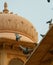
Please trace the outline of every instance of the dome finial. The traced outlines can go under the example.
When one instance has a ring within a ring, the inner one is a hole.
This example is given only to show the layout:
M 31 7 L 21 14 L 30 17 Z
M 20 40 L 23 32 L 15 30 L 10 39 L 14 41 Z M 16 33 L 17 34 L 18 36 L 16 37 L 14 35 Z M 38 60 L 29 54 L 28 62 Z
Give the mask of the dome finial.
M 6 2 L 4 4 L 4 10 L 3 11 L 4 13 L 8 13 L 9 11 L 7 8 L 8 6 Z
M 4 9 L 8 9 L 6 8 L 8 7 L 6 1 L 4 4 Z

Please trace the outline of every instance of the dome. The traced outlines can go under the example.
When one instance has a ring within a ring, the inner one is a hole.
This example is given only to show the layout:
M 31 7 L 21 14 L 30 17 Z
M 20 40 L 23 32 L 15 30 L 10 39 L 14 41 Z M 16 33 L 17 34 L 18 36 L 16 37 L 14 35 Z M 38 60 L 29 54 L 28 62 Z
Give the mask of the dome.
M 0 33 L 17 33 L 25 36 L 31 39 L 32 41 L 37 42 L 38 40 L 38 32 L 37 34 L 36 30 L 30 22 L 24 18 L 18 15 L 11 13 L 13 12 L 9 12 L 8 8 L 7 10 L 7 3 L 4 4 L 4 8 L 3 12 L 0 12 Z

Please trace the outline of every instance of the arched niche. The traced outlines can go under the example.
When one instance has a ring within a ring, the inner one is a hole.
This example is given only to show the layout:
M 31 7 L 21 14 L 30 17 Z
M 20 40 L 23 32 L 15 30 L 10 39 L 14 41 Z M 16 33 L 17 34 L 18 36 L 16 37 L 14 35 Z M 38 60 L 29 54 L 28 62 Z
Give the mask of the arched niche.
M 10 60 L 8 65 L 23 65 L 25 63 L 23 61 L 17 58 L 14 58 Z

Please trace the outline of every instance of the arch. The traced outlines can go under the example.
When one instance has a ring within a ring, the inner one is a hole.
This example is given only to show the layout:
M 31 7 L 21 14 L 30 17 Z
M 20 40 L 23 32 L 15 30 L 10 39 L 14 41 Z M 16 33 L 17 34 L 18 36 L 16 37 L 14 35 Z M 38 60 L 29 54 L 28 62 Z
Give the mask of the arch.
M 8 65 L 23 65 L 24 63 L 21 59 L 17 58 L 14 58 L 10 60 Z

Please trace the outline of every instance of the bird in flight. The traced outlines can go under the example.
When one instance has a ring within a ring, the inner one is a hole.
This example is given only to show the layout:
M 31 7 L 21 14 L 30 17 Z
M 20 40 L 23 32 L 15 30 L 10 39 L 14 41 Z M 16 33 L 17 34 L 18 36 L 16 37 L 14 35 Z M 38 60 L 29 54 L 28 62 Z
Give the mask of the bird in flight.
M 47 0 L 48 3 L 50 3 L 50 0 Z
M 41 37 L 45 37 L 45 35 L 41 34 L 40 35 Z
M 15 32 L 16 40 L 17 41 L 19 41 L 21 37 L 22 36 L 20 36 L 16 33 Z
M 52 19 L 50 20 L 45 23 L 49 24 L 47 23 L 52 24 Z
M 21 51 L 22 49 L 24 54 L 28 54 L 32 52 L 34 50 L 32 49 L 27 48 L 29 47 L 24 47 L 21 45 L 19 45 L 19 49 L 20 47 Z

